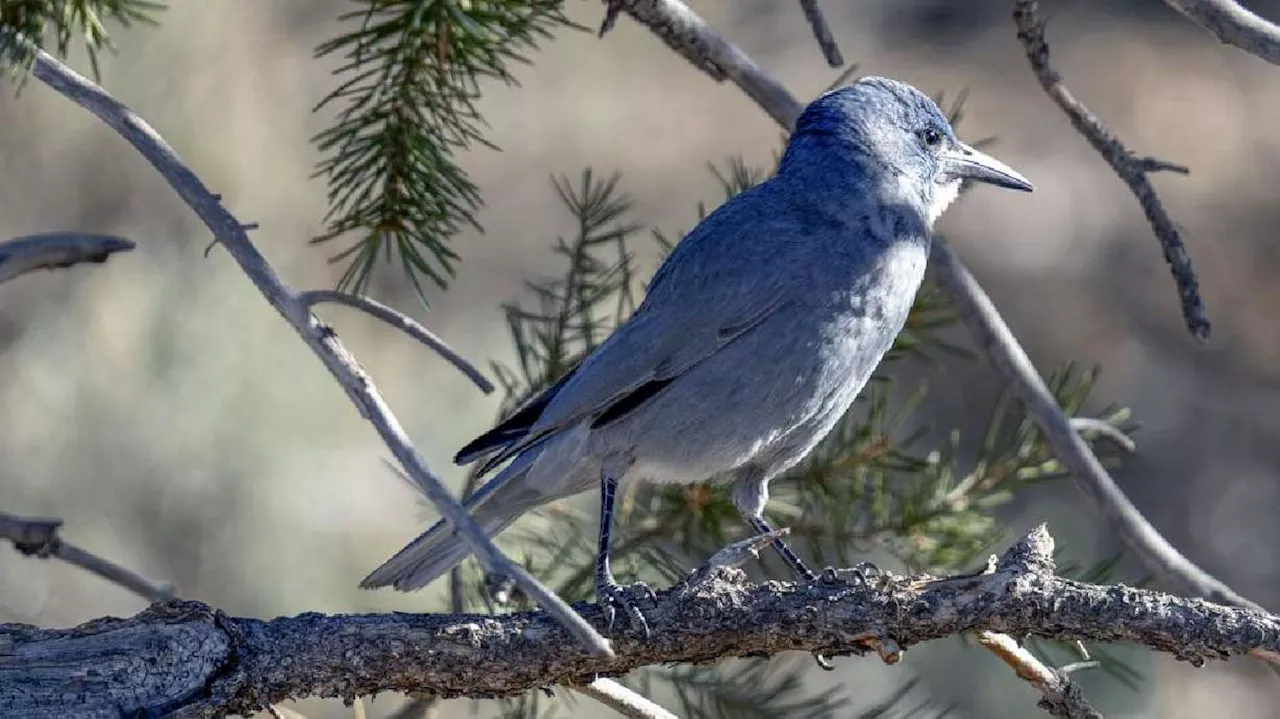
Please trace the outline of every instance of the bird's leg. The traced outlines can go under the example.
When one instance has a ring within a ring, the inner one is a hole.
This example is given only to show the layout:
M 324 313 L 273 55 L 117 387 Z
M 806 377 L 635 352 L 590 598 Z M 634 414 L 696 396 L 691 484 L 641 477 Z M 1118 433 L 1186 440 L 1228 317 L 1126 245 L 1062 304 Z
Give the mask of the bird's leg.
M 617 480 L 607 473 L 602 478 L 600 528 L 598 550 L 595 568 L 597 594 L 609 629 L 613 627 L 617 608 L 622 608 L 628 616 L 633 628 L 640 630 L 646 639 L 651 635 L 648 624 L 631 595 L 636 594 L 644 595 L 652 601 L 656 601 L 656 596 L 652 589 L 641 581 L 623 588 L 615 579 L 610 566 L 610 540 L 615 497 L 617 489 Z
M 768 481 L 756 470 L 752 469 L 750 474 L 739 479 L 735 485 L 733 497 L 735 505 L 743 518 L 759 534 L 770 533 L 774 531 L 762 514 L 768 499 Z M 818 578 L 780 537 L 772 541 L 773 546 L 787 563 L 801 579 L 812 581 Z

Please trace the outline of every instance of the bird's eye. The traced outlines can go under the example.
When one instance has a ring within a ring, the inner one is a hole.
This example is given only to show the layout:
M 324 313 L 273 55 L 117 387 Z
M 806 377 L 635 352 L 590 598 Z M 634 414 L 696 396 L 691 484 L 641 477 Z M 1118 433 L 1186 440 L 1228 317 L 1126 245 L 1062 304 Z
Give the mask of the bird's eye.
M 921 131 L 920 136 L 925 145 L 930 148 L 936 148 L 941 145 L 943 138 L 942 134 L 935 128 L 927 128 Z

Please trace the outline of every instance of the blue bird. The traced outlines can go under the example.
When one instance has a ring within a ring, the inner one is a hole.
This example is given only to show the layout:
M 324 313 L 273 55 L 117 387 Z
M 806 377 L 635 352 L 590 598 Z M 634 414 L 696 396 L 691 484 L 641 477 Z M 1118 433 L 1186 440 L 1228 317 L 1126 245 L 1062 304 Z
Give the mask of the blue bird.
M 1029 192 L 1033 186 L 1013 169 L 961 142 L 936 104 L 914 88 L 892 79 L 869 77 L 818 97 L 800 115 L 775 175 L 713 211 L 680 242 L 654 275 L 642 305 L 570 373 L 456 454 L 458 465 L 484 459 L 486 472 L 511 459 L 511 463 L 464 502 L 483 530 L 492 537 L 533 507 L 599 487 L 602 505 L 595 576 L 597 593 L 611 627 L 617 608 L 625 611 L 635 628 L 649 632 L 636 602 L 654 593 L 644 584 L 621 587 L 611 572 L 609 550 L 615 494 L 627 482 L 732 484 L 734 505 L 756 533 L 773 531 L 763 516 L 770 480 L 802 460 L 845 414 L 904 325 L 925 272 L 933 224 L 967 179 Z M 471 551 L 441 520 L 372 573 L 360 586 L 418 590 L 451 569 Z M 800 578 L 816 576 L 783 541 L 773 544 Z

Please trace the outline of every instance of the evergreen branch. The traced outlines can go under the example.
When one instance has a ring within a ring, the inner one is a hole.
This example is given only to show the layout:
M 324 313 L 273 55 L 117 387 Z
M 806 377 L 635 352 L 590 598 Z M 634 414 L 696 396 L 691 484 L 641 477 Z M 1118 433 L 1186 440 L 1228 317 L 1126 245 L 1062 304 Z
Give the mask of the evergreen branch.
M 99 52 L 115 50 L 106 29 L 107 23 L 113 22 L 127 28 L 135 24 L 156 25 L 153 15 L 165 9 L 165 3 L 149 0 L 7 0 L 0 4 L 0 56 L 10 56 L 16 66 L 25 70 L 33 58 L 29 47 L 46 48 L 46 39 L 52 38 L 54 55 L 66 58 L 74 38 L 79 37 L 86 49 L 94 78 L 100 78 Z
M 356 235 L 354 241 L 331 259 L 347 263 L 338 288 L 363 295 L 379 257 L 396 258 L 421 297 L 423 276 L 444 288 L 459 257 L 450 246 L 450 237 L 466 225 L 481 230 L 475 216 L 481 204 L 479 189 L 456 161 L 455 153 L 477 145 L 493 147 L 482 135 L 484 121 L 476 106 L 484 80 L 515 84 L 509 65 L 528 61 L 525 55 L 559 26 L 573 26 L 561 11 L 561 0 L 536 3 L 514 0 L 356 0 L 363 8 L 345 13 L 340 18 L 356 27 L 318 47 L 317 56 L 341 56 L 345 64 L 336 72 L 341 82 L 316 108 L 337 107 L 337 121 L 312 140 L 324 155 L 317 168 L 330 185 L 326 232 L 312 240 L 316 244 Z
M 510 577 L 594 654 L 611 655 L 609 643 L 566 604 L 522 568 L 500 552 L 426 464 L 374 384 L 333 331 L 310 314 L 299 293 L 286 285 L 249 239 L 243 225 L 199 179 L 150 125 L 111 95 L 40 49 L 32 46 L 34 76 L 114 129 L 148 160 L 209 229 L 263 295 L 323 363 L 360 412 L 375 427 L 384 443 L 423 493 L 493 572 Z
M 618 637 L 616 657 L 590 656 L 555 620 L 541 612 L 479 617 L 472 615 L 304 615 L 269 620 L 229 617 L 196 602 L 169 601 L 128 619 L 99 619 L 73 629 L 41 629 L 24 625 L 0 625 L 0 652 L 18 660 L 0 663 L 0 706 L 20 713 L 52 708 L 76 717 L 107 706 L 116 713 L 175 713 L 191 718 L 253 713 L 265 704 L 313 696 L 352 698 L 384 691 L 440 696 L 508 696 L 547 686 L 577 685 L 660 663 L 695 663 L 733 656 L 761 656 L 796 650 L 834 654 L 866 654 L 877 642 L 902 650 L 926 641 L 982 630 L 1055 639 L 1136 643 L 1197 664 L 1237 655 L 1280 656 L 1280 616 L 1122 586 L 1098 586 L 1055 576 L 1052 540 L 1042 526 L 1004 553 L 991 573 L 949 578 L 885 575 L 875 582 L 851 580 L 838 571 L 811 583 L 748 584 L 740 571 L 723 568 L 663 592 L 648 613 L 654 632 L 648 640 L 629 635 Z M 39 654 L 40 663 L 21 660 Z M 583 607 L 594 618 L 599 608 Z

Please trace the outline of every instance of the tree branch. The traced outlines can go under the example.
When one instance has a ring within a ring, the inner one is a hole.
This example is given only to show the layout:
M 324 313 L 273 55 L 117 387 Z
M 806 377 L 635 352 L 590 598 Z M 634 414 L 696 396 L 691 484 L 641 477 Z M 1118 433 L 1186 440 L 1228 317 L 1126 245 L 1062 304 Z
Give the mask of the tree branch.
M 613 679 L 599 678 L 584 686 L 576 687 L 577 691 L 592 698 L 609 707 L 628 719 L 679 719 L 678 717 L 657 704 L 623 686 Z
M 1217 37 L 1221 42 L 1232 45 L 1259 58 L 1275 64 L 1280 64 L 1280 27 L 1251 12 L 1233 0 L 1165 0 L 1166 3 Z
M 1259 609 L 1257 605 L 1239 595 L 1186 558 L 1170 545 L 1128 500 L 1087 445 L 1071 427 L 1071 420 L 1056 402 L 1041 377 L 979 283 L 940 236 L 934 241 L 933 266 L 958 309 L 966 326 L 1011 385 L 1059 459 L 1073 475 L 1078 485 L 1147 566 L 1199 595 L 1230 605 Z M 619 6 L 676 47 L 676 41 L 661 34 L 677 27 L 681 32 L 678 51 L 695 63 L 734 64 L 741 71 L 731 78 L 788 131 L 803 106 L 764 71 L 677 0 L 613 0 Z M 705 39 L 687 36 L 705 31 L 713 34 Z
M 473 365 L 432 332 L 408 315 L 368 297 L 334 290 L 310 290 L 299 294 L 299 300 L 308 307 L 324 302 L 341 304 L 361 310 L 401 331 L 436 352 L 473 382 L 483 392 L 489 395 L 494 389 L 492 383 Z
M 654 632 L 649 640 L 630 635 L 616 639 L 616 657 L 591 656 L 562 626 L 541 611 L 504 615 L 302 615 L 269 620 L 229 617 L 197 602 L 174 601 L 157 605 L 129 619 L 100 619 L 72 629 L 41 629 L 24 625 L 0 625 L 0 714 L 75 717 L 173 713 L 186 718 L 246 714 L 288 698 L 365 696 L 386 690 L 443 697 L 509 696 L 542 686 L 578 686 L 653 664 L 705 662 L 727 657 L 770 655 L 789 650 L 862 655 L 880 646 L 893 647 L 892 658 L 912 645 L 961 633 L 987 631 L 1049 639 L 1137 643 L 1195 663 L 1247 653 L 1280 653 L 1280 616 L 1121 586 L 1100 586 L 1055 577 L 1052 538 L 1042 526 L 1004 553 L 990 573 L 953 578 L 883 575 L 868 583 L 851 571 L 835 571 L 814 582 L 749 584 L 740 570 L 721 566 L 663 592 L 648 615 Z M 595 605 L 580 605 L 592 617 L 600 616 Z
M 649 29 L 678 54 L 719 81 L 729 78 L 783 127 L 789 129 L 804 107 L 780 83 L 767 74 L 748 56 L 679 0 L 605 0 L 607 11 L 600 35 L 607 33 L 618 13 L 624 11 Z
M 966 298 L 957 304 L 963 320 L 974 334 L 977 342 L 1003 374 L 1014 379 L 1012 390 L 1032 415 L 1059 459 L 1076 480 L 1076 484 L 1093 502 L 1144 563 L 1162 575 L 1173 579 L 1193 593 L 1216 602 L 1255 609 L 1262 609 L 1191 562 L 1166 540 L 1128 499 L 1078 433 L 1071 418 L 1062 412 L 1053 395 L 985 292 L 941 236 L 934 241 L 932 258 L 942 283 L 953 296 Z
M 816 0 L 799 0 L 802 9 L 811 26 L 814 36 L 822 51 L 825 59 L 830 67 L 839 67 L 844 64 L 844 60 L 836 43 L 830 28 Z
M 26 43 L 34 57 L 32 75 L 97 117 L 125 138 L 149 161 L 200 218 L 263 295 L 315 353 L 366 419 L 374 426 L 384 443 L 437 509 L 467 543 L 490 572 L 513 578 L 526 594 L 568 627 L 592 652 L 607 657 L 611 651 L 608 641 L 527 571 L 500 552 L 426 464 L 370 378 L 331 329 L 313 316 L 299 293 L 286 286 L 249 239 L 241 222 L 233 216 L 149 124 L 98 86 L 30 43 Z
M 1184 174 L 1190 171 L 1185 167 L 1153 158 L 1135 155 L 1085 106 L 1066 88 L 1058 72 L 1050 65 L 1048 48 L 1044 35 L 1044 22 L 1038 15 L 1037 0 L 1013 0 L 1013 17 L 1028 59 L 1037 78 L 1047 94 L 1061 108 L 1077 131 L 1091 144 L 1128 186 L 1140 204 L 1162 248 L 1164 257 L 1172 273 L 1179 293 L 1184 321 L 1192 335 L 1201 340 L 1208 340 L 1211 330 L 1192 264 L 1177 227 L 1164 208 L 1147 175 L 1157 171 L 1172 171 Z
M 115 253 L 134 249 L 135 243 L 126 239 L 109 235 L 78 233 L 46 233 L 21 237 L 0 244 L 0 283 L 6 282 L 20 275 L 42 269 L 66 268 L 83 262 L 100 263 L 105 262 L 109 256 Z
M 977 641 L 1013 669 L 1018 677 L 1028 682 L 1044 696 L 1038 705 L 1053 716 L 1069 719 L 1102 719 L 1102 715 L 1087 702 L 1078 686 L 1072 681 L 1066 671 L 1049 668 L 1007 634 L 988 631 L 977 632 Z
M 161 601 L 174 598 L 176 593 L 172 585 L 167 582 L 154 582 L 130 570 L 64 541 L 59 535 L 59 530 L 63 523 L 59 518 L 26 518 L 0 511 L 0 537 L 12 542 L 16 550 L 25 555 L 43 558 L 55 557 L 84 569 L 121 586 L 150 601 Z

